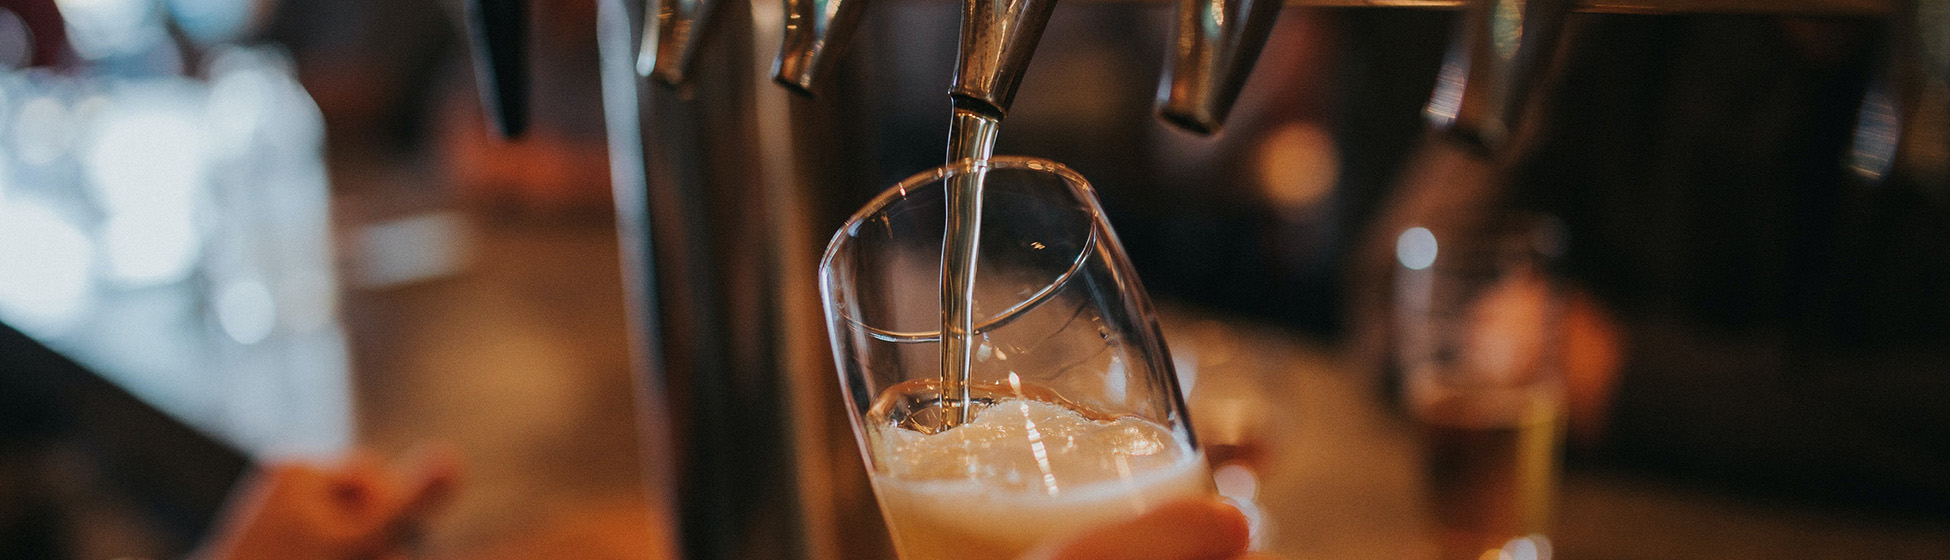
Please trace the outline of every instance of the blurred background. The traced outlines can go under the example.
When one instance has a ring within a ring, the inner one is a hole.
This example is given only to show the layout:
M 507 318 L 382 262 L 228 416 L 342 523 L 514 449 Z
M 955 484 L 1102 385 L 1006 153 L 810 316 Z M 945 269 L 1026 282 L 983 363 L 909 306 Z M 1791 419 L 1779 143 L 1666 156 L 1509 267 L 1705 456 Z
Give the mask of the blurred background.
M 422 543 L 426 558 L 672 558 L 685 437 L 669 425 L 692 388 L 666 386 L 655 325 L 686 330 L 666 287 L 642 279 L 690 256 L 645 251 L 751 251 L 777 282 L 813 282 L 809 260 L 846 215 L 888 184 L 942 161 L 960 6 L 941 0 L 881 0 L 815 98 L 789 97 L 790 125 L 727 119 L 711 100 L 736 98 L 740 110 L 786 93 L 738 69 L 771 54 L 731 30 L 701 48 L 697 84 L 605 93 L 605 21 L 639 33 L 642 7 L 595 0 L 527 2 L 528 131 L 504 140 L 483 105 L 463 4 L 440 0 L 6 0 L 0 4 L 0 381 L 0 556 L 15 558 L 179 557 L 193 547 L 250 465 L 280 458 L 329 458 L 359 446 L 395 455 L 428 440 L 454 443 L 468 465 L 464 485 Z M 1944 27 L 1903 23 L 1900 8 L 1806 14 L 1573 15 L 1506 150 L 1431 129 L 1425 114 L 1451 45 L 1454 10 L 1286 7 L 1223 133 L 1202 137 L 1153 117 L 1160 65 L 1172 43 L 1173 8 L 1163 3 L 1078 2 L 1057 7 L 997 150 L 1060 160 L 1090 178 L 1155 299 L 1205 441 L 1254 448 L 1219 479 L 1221 492 L 1249 506 L 1263 546 L 1295 558 L 1433 558 L 1438 547 L 1414 421 L 1401 408 L 1394 280 L 1410 227 L 1462 224 L 1501 210 L 1549 216 L 1562 243 L 1549 270 L 1564 314 L 1549 338 L 1566 388 L 1568 439 L 1550 539 L 1565 558 L 1942 558 L 1950 555 L 1950 125 Z M 791 138 L 801 194 L 765 194 L 763 178 L 718 179 L 771 138 Z M 822 487 L 838 543 L 879 525 L 838 480 Z M 782 215 L 805 232 L 774 247 L 731 232 L 698 243 L 672 222 L 710 221 L 707 231 L 756 230 Z M 783 347 L 825 340 L 781 321 L 747 355 L 790 362 Z M 708 186 L 725 200 L 696 215 L 657 208 Z M 842 423 L 826 461 L 852 465 L 854 445 Z M 724 321 L 749 319 L 733 295 Z

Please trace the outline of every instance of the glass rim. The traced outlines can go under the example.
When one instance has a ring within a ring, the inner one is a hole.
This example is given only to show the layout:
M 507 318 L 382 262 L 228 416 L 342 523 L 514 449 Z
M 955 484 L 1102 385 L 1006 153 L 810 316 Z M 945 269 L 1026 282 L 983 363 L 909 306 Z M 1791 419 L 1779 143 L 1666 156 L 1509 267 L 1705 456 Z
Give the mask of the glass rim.
M 979 171 L 1022 170 L 1057 175 L 1075 198 L 1086 205 L 1093 218 L 1083 246 L 1064 271 L 1031 295 L 974 326 L 973 333 L 978 334 L 1005 326 L 1021 316 L 1022 312 L 1047 300 L 1078 273 L 1089 259 L 1091 251 L 1100 241 L 1099 222 L 1103 212 L 1087 179 L 1061 163 L 1037 157 L 1005 155 L 992 157 L 986 160 L 965 159 L 919 172 L 882 191 L 849 217 L 830 240 L 820 262 L 820 285 L 823 294 L 830 294 L 832 263 L 845 240 L 857 236 L 860 226 L 872 217 L 907 195 L 907 191 L 951 177 Z M 941 330 L 897 331 L 873 326 L 853 316 L 844 309 L 832 309 L 845 321 L 864 330 L 876 340 L 899 343 L 937 342 L 941 339 Z

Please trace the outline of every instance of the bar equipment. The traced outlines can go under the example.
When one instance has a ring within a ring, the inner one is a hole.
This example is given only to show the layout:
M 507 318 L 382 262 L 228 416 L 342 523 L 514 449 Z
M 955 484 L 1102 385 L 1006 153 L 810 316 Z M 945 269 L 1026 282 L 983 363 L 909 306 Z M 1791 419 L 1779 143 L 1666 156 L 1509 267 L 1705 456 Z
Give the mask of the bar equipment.
M 860 198 L 844 158 L 846 99 L 825 81 L 868 9 L 865 0 L 637 1 L 598 0 L 604 96 L 618 215 L 644 371 L 642 405 L 669 432 L 649 434 L 651 449 L 675 449 L 674 453 L 652 453 L 651 480 L 672 497 L 686 558 L 866 558 L 891 556 L 841 409 L 830 396 L 839 390 L 820 325 L 812 274 L 827 234 Z M 1890 0 L 1533 0 L 1529 2 L 1436 0 L 1289 0 L 1283 5 L 1464 10 L 1467 14 L 1429 110 L 1433 123 L 1494 151 L 1516 135 L 1528 85 L 1546 71 L 1557 24 L 1565 11 L 1644 14 L 1697 13 L 1883 17 L 1899 11 Z M 1280 2 L 1184 0 L 1169 74 L 1159 87 L 1161 111 L 1170 122 L 1200 133 L 1219 130 L 1244 83 Z M 964 7 L 964 58 L 953 84 L 954 107 L 998 116 L 1005 111 L 1053 1 L 1022 0 L 1006 4 L 971 2 Z M 496 71 L 489 78 L 506 131 L 519 132 L 520 48 L 502 46 L 520 27 L 493 23 L 520 6 L 512 0 L 474 0 L 479 51 Z M 985 40 L 970 28 L 985 23 L 1003 40 Z
M 1047 160 L 1004 155 L 990 160 L 964 160 L 917 174 L 882 193 L 840 228 L 820 265 L 821 291 L 845 400 L 877 493 L 902 556 L 909 559 L 1012 558 L 1048 539 L 1124 519 L 1179 498 L 1212 495 L 1212 480 L 1195 438 L 1154 311 L 1088 182 L 1071 169 Z M 948 193 L 966 175 L 981 174 L 985 207 L 973 293 L 976 351 L 960 394 L 940 378 L 940 355 L 948 351 L 933 288 L 939 285 Z
M 505 136 L 520 136 L 525 132 L 527 123 L 527 68 L 524 58 L 527 44 L 526 5 L 520 0 L 477 0 L 466 3 L 470 39 L 475 53 L 475 71 L 483 99 L 483 107 L 493 115 L 498 132 Z
M 859 25 L 866 0 L 787 0 L 784 37 L 775 67 L 774 80 L 785 87 L 792 88 L 805 95 L 811 96 L 813 84 L 821 77 L 829 73 L 833 64 L 851 40 Z
M 1168 121 L 1188 130 L 1204 134 L 1216 133 L 1240 95 L 1250 72 L 1270 34 L 1281 4 L 1279 0 L 1214 0 L 1205 2 L 1180 2 L 1176 22 L 1177 38 L 1171 49 L 1171 59 L 1160 87 L 1159 114 Z

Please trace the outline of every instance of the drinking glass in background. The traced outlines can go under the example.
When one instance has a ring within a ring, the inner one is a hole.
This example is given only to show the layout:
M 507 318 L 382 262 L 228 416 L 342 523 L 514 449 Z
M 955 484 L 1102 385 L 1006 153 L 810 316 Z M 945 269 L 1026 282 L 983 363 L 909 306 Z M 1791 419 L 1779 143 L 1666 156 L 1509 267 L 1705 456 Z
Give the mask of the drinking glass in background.
M 1195 312 L 1182 309 L 1167 312 L 1166 327 L 1173 341 L 1173 359 L 1190 408 L 1199 418 L 1196 435 L 1212 472 L 1217 494 L 1244 514 L 1249 524 L 1251 550 L 1263 550 L 1276 536 L 1277 528 L 1268 515 L 1260 488 L 1273 472 L 1277 443 L 1272 436 L 1276 396 L 1268 377 L 1281 369 L 1280 358 L 1267 350 L 1266 335 L 1245 324 L 1236 325 L 1214 318 L 1196 318 Z M 1294 428 L 1289 423 L 1280 429 Z
M 1418 427 L 1442 559 L 1549 559 L 1552 550 L 1547 535 L 1553 514 L 1565 415 L 1558 356 L 1561 294 L 1548 269 L 1563 245 L 1561 229 L 1553 219 L 1531 214 L 1501 214 L 1446 228 L 1410 227 L 1397 237 L 1395 303 L 1404 406 Z
M 1061 164 L 1032 158 L 1000 157 L 987 162 L 965 161 L 915 175 L 883 193 L 851 218 L 830 243 L 821 266 L 821 289 L 841 384 L 872 482 L 899 554 L 906 560 L 1013 558 L 1042 542 L 1131 517 L 1175 499 L 1213 495 L 1212 479 L 1191 427 L 1154 312 L 1087 181 Z M 961 176 L 985 181 L 974 291 L 974 350 L 969 369 L 970 421 L 944 430 L 942 426 L 940 272 L 945 218 L 944 185 Z

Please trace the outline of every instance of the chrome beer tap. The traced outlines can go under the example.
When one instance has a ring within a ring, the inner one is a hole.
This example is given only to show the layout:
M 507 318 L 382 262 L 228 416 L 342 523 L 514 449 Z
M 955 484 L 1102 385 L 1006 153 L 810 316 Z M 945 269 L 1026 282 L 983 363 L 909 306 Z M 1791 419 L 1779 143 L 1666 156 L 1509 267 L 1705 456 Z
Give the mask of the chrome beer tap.
M 1573 1 L 1567 0 L 1472 0 L 1465 8 L 1425 113 L 1433 127 L 1453 133 L 1492 150 L 1502 147 L 1517 125 L 1529 93 L 1544 71 Z
M 1908 0 L 1902 11 L 1897 14 L 1889 77 L 1895 98 L 1894 130 L 1882 132 L 1891 142 L 1885 168 L 1873 175 L 1880 181 L 1893 172 L 1905 174 L 1905 179 L 1938 189 L 1950 189 L 1950 0 Z M 1950 191 L 1935 193 L 1941 196 L 1950 196 Z
M 705 31 L 718 8 L 718 0 L 646 0 L 644 30 L 635 70 L 641 75 L 654 78 L 668 85 L 678 85 L 685 82 Z M 655 14 L 656 24 L 652 26 L 648 19 L 651 13 Z
M 815 84 L 827 74 L 836 60 L 843 52 L 859 25 L 867 0 L 785 0 L 786 8 L 783 41 L 779 55 L 774 64 L 774 81 L 796 92 L 810 96 L 814 94 Z
M 956 109 L 970 111 L 997 118 L 1006 114 L 1055 4 L 1055 0 L 964 0 L 960 36 L 960 54 L 950 94 Z
M 505 137 L 518 137 L 526 131 L 528 110 L 526 52 L 527 35 L 526 6 L 523 0 L 469 0 L 464 7 L 468 21 L 469 37 L 474 52 L 475 72 L 484 107 L 490 114 L 499 132 Z
M 1170 58 L 1159 88 L 1158 112 L 1167 121 L 1182 128 L 1203 134 L 1216 134 L 1237 100 L 1278 16 L 1281 0 L 1181 0 L 1176 19 L 1176 39 L 1169 47 Z

